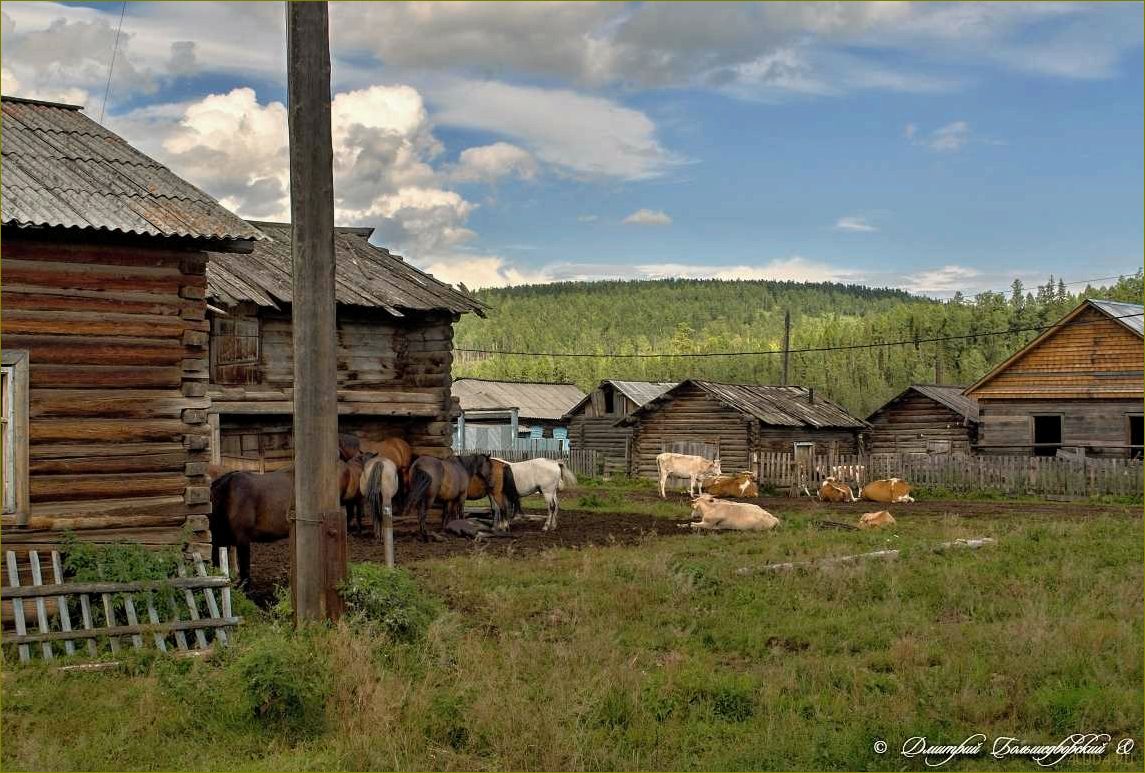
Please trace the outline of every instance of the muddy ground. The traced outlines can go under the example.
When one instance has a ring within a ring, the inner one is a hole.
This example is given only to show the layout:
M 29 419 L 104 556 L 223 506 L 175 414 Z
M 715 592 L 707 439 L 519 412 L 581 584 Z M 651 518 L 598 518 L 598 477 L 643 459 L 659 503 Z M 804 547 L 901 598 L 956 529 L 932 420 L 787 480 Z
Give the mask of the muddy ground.
M 682 537 L 691 532 L 678 526 L 688 519 L 691 508 L 682 492 L 669 498 L 679 503 L 679 520 L 646 514 L 589 511 L 561 508 L 559 529 L 554 532 L 542 531 L 542 520 L 522 520 L 513 525 L 510 538 L 473 540 L 445 535 L 423 544 L 418 538 L 416 520 L 395 519 L 395 558 L 399 565 L 462 554 L 527 555 L 555 548 L 577 548 L 595 545 L 634 544 L 647 535 Z M 944 517 L 1049 517 L 1083 518 L 1106 514 L 1141 517 L 1141 506 L 1103 505 L 1071 502 L 938 500 L 889 507 L 897 515 L 905 514 Z M 820 520 L 854 523 L 862 513 L 886 507 L 867 502 L 828 504 L 805 498 L 765 497 L 750 500 L 779 517 L 797 513 Z M 290 560 L 287 540 L 252 547 L 252 584 L 250 595 L 262 604 L 273 598 L 274 586 L 287 584 Z M 368 536 L 349 535 L 349 557 L 351 562 L 384 562 L 382 543 Z M 631 491 L 624 496 L 634 502 L 659 500 L 654 491 Z M 431 513 L 429 522 L 432 531 L 440 527 L 440 516 Z M 544 513 L 543 507 L 525 505 L 530 513 Z M 574 493 L 565 502 L 575 502 Z

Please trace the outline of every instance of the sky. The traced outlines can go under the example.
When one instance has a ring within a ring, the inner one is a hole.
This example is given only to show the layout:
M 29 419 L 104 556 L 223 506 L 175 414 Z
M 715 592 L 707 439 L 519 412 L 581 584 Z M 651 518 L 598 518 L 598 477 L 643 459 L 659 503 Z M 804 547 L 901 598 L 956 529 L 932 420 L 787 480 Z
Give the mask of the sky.
M 1052 274 L 1069 282 L 1136 271 L 1144 261 L 1142 4 L 1064 3 L 330 3 L 336 221 L 376 227 L 374 240 L 447 281 L 477 287 L 577 279 L 695 277 L 854 282 L 936 295 L 1005 289 L 1016 275 L 1032 285 Z M 75 4 L 3 2 L 0 62 L 4 94 L 71 102 L 246 218 L 285 221 L 289 211 L 284 12 L 282 3 L 143 2 Z

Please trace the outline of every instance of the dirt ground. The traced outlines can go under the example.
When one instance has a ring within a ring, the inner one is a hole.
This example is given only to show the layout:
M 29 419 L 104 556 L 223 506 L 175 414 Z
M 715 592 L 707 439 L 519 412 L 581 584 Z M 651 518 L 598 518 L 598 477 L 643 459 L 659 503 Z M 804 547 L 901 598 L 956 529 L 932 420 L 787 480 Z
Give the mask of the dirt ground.
M 439 534 L 440 539 L 424 543 L 418 539 L 416 520 L 395 520 L 395 559 L 399 565 L 462 554 L 528 555 L 555 548 L 577 548 L 595 545 L 634 544 L 647 535 L 679 537 L 691 533 L 677 525 L 687 521 L 690 509 L 683 492 L 669 496 L 680 505 L 679 520 L 640 513 L 597 512 L 562 508 L 557 532 L 543 532 L 541 519 L 515 522 L 509 537 L 477 540 Z M 1017 516 L 1021 517 L 1082 518 L 1105 514 L 1141 517 L 1141 506 L 1105 505 L 1072 502 L 927 500 L 888 507 L 897 514 L 968 518 Z M 822 503 L 809 498 L 765 497 L 749 500 L 781 518 L 796 513 L 812 518 L 854 524 L 862 513 L 887 507 L 868 502 Z M 287 584 L 290 560 L 288 541 L 252 546 L 252 597 L 261 604 L 272 600 L 275 586 Z M 352 562 L 383 562 L 383 544 L 369 536 L 349 535 L 349 557 Z M 630 491 L 624 496 L 634 502 L 659 500 L 654 491 Z M 440 526 L 439 516 L 431 512 L 429 524 L 432 531 Z M 543 512 L 543 508 L 527 507 L 530 513 Z

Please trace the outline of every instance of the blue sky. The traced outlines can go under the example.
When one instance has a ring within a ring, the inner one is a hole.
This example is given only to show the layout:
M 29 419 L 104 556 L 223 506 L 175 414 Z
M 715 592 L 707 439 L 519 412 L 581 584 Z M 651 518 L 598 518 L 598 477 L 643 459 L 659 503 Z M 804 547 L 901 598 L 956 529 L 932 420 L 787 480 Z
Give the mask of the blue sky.
M 1034 283 L 1051 273 L 1070 281 L 1136 270 L 1144 255 L 1142 13 L 1140 4 L 591 4 L 333 4 L 332 9 L 337 210 L 342 223 L 377 226 L 377 240 L 445 279 L 473 286 L 571 278 L 701 276 L 855 281 L 937 294 L 1004 288 L 1015 275 Z M 287 211 L 282 5 L 276 3 L 128 3 L 104 122 L 245 216 L 278 219 Z M 98 119 L 121 4 L 5 3 L 3 7 L 3 92 L 82 103 Z

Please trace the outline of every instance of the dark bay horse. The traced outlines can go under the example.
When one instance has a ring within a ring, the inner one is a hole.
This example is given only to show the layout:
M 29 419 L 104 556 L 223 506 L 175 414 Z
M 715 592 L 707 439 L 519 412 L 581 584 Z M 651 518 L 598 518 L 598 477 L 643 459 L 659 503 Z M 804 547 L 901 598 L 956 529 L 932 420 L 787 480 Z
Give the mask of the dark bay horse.
M 442 504 L 442 523 L 443 527 L 452 517 L 461 517 L 464 503 L 468 497 L 471 480 L 477 478 L 486 491 L 491 489 L 493 476 L 492 464 L 488 455 L 473 454 L 444 459 L 428 456 L 418 457 L 410 467 L 410 488 L 403 513 L 407 513 L 416 506 L 418 513 L 419 533 L 422 540 L 427 542 L 426 520 L 427 512 L 435 501 Z
M 236 546 L 240 582 L 250 582 L 250 546 L 252 542 L 272 542 L 289 537 L 289 515 L 294 499 L 294 470 L 292 465 L 273 472 L 264 474 L 242 471 L 229 472 L 211 482 L 212 507 L 209 519 L 212 536 L 212 547 L 216 564 L 220 550 L 232 545 Z

